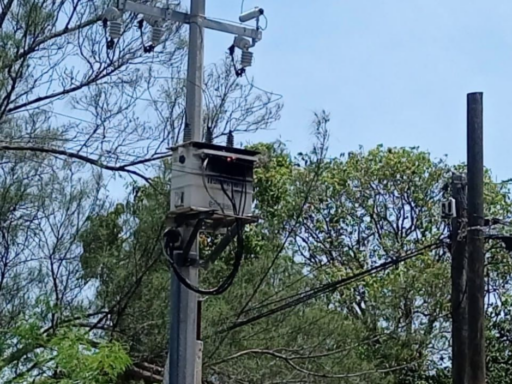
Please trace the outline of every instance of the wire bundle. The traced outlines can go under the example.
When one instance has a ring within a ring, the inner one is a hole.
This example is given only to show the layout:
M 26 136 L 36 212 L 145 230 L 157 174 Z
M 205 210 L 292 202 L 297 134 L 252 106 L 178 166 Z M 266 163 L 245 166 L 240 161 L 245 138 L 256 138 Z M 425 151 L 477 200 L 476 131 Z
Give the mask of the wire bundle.
M 258 305 L 247 310 L 245 312 L 252 312 L 259 309 L 284 302 L 284 304 L 279 305 L 269 310 L 243 320 L 236 322 L 222 331 L 229 332 L 257 321 L 294 307 L 319 297 L 327 293 L 331 293 L 345 286 L 365 278 L 390 269 L 404 262 L 420 255 L 427 251 L 431 251 L 439 248 L 444 245 L 443 240 L 435 243 L 422 247 L 410 253 L 375 266 L 341 279 L 318 286 L 307 291 L 289 296 L 281 299 L 275 300 L 271 302 Z

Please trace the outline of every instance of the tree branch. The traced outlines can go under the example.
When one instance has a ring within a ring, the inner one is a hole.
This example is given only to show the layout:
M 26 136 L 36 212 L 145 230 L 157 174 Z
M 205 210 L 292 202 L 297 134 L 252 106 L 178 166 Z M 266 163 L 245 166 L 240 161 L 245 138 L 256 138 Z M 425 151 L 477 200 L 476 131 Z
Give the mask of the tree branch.
M 127 369 L 123 375 L 123 378 L 130 380 L 144 381 L 146 383 L 162 383 L 164 379 L 163 376 L 154 373 L 135 366 L 132 366 Z
M 44 153 L 58 156 L 62 156 L 82 161 L 89 164 L 109 171 L 118 172 L 125 172 L 141 178 L 149 184 L 151 184 L 151 180 L 147 177 L 136 171 L 127 168 L 129 167 L 142 164 L 161 159 L 163 156 L 150 159 L 142 160 L 124 165 L 116 166 L 105 164 L 98 160 L 77 153 L 59 149 L 36 146 L 31 146 L 0 144 L 0 151 L 22 151 Z
M 284 362 L 297 371 L 306 375 L 310 376 L 326 378 L 350 378 L 372 374 L 386 373 L 406 368 L 412 365 L 416 364 L 416 362 L 390 368 L 370 370 L 352 373 L 342 374 L 331 374 L 312 372 L 304 369 L 300 367 L 291 360 L 296 357 L 290 357 L 271 350 L 251 349 L 250 350 L 242 351 L 226 358 L 207 365 L 219 365 L 229 361 L 246 355 L 253 354 L 268 355 L 284 361 Z
M 63 29 L 50 34 L 35 41 L 34 44 L 27 49 L 21 52 L 15 57 L 14 62 L 16 62 L 28 56 L 33 53 L 42 45 L 52 40 L 63 36 L 67 34 L 75 32 L 92 25 L 102 20 L 102 15 L 93 18 L 88 20 L 84 22 L 78 24 L 70 28 L 68 27 L 63 28 Z
M 123 66 L 123 63 L 118 63 L 118 65 L 114 66 L 108 71 L 103 73 L 96 73 L 96 75 L 92 76 L 87 80 L 75 86 L 68 88 L 62 89 L 59 91 L 43 96 L 38 97 L 7 109 L 6 112 L 8 113 L 12 113 L 29 106 L 35 104 L 45 101 L 57 98 L 63 96 L 71 94 L 89 86 L 100 81 L 112 75 Z
M 1 10 L 0 17 L 0 30 L 2 30 L 3 24 L 5 21 L 7 17 L 7 15 L 12 7 L 13 3 L 14 5 L 14 0 L 8 0 L 7 3 L 2 11 Z

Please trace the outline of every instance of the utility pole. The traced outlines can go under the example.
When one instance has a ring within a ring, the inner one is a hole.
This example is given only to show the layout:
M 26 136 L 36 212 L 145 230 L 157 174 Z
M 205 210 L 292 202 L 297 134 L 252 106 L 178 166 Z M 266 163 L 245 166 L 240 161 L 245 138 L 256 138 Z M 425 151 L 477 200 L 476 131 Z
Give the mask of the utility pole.
M 455 216 L 451 221 L 451 254 L 452 258 L 451 267 L 451 302 L 452 324 L 452 384 L 467 384 L 468 363 L 467 342 L 468 335 L 467 330 L 468 313 L 467 302 L 467 250 L 463 224 L 467 224 L 466 177 L 460 174 L 452 174 L 451 189 L 452 198 L 455 203 Z
M 152 26 L 151 44 L 143 47 L 145 53 L 152 53 L 165 33 L 166 23 L 171 22 L 189 25 L 189 42 L 186 93 L 186 118 L 183 136 L 183 143 L 195 143 L 203 141 L 203 128 L 202 123 L 203 109 L 202 105 L 204 58 L 204 35 L 206 29 L 227 33 L 236 36 L 229 51 L 233 55 L 235 47 L 241 50 L 241 69 L 237 69 L 237 76 L 244 73 L 245 68 L 252 65 L 253 54 L 250 50 L 262 39 L 262 31 L 259 25 L 260 18 L 264 13 L 263 9 L 256 7 L 239 16 L 240 24 L 255 20 L 256 28 L 209 19 L 205 15 L 206 0 L 190 0 L 190 13 L 181 12 L 170 8 L 157 7 L 129 0 L 117 0 L 117 8 L 111 6 L 102 14 L 104 24 L 108 21 L 110 39 L 107 43 L 107 49 L 115 49 L 114 40 L 122 37 L 123 25 L 123 16 L 126 11 L 143 15 L 145 21 Z M 184 287 L 173 272 L 171 284 L 171 317 L 169 351 L 164 377 L 165 384 L 195 384 L 201 382 L 199 365 L 201 361 L 202 342 L 198 338 L 198 295 L 193 291 Z M 180 235 L 184 243 L 191 244 L 186 252 L 177 249 L 172 256 L 174 265 L 182 278 L 186 279 L 191 286 L 198 287 L 199 245 L 193 219 L 189 220 L 180 229 Z M 182 194 L 190 198 L 191 190 L 187 188 Z M 195 188 L 194 184 L 188 187 Z
M 196 293 L 188 289 L 181 284 L 173 272 L 171 280 L 170 328 L 169 343 L 169 369 L 168 376 L 169 380 L 166 384 L 196 384 L 196 364 L 198 347 L 197 332 L 197 302 L 198 298 Z M 186 256 L 187 259 L 193 261 L 193 263 L 184 263 L 182 252 L 176 252 L 174 256 L 180 272 L 183 276 L 189 280 L 192 284 L 197 285 L 198 281 L 199 253 L 198 242 L 194 241 L 191 251 Z M 187 239 L 191 233 L 191 228 L 187 227 L 183 233 L 183 238 Z
M 468 189 L 468 222 L 467 235 L 468 257 L 468 349 L 469 367 L 468 384 L 485 384 L 486 372 L 485 361 L 486 357 L 485 350 L 485 309 L 484 305 L 485 289 L 485 283 L 484 266 L 485 262 L 483 229 L 484 221 L 484 207 L 483 194 L 484 172 L 483 149 L 483 94 L 479 92 L 467 94 L 467 167 Z
M 182 286 L 174 272 L 171 278 L 170 331 L 169 340 L 169 368 L 168 377 L 169 381 L 163 384 L 195 384 L 202 379 L 197 380 L 197 367 L 198 341 L 196 337 L 197 333 L 197 306 L 198 294 Z M 205 0 L 191 0 L 190 7 L 189 37 L 186 94 L 186 116 L 183 137 L 183 142 L 194 141 L 202 141 L 202 96 L 204 61 L 204 29 L 201 23 L 201 19 L 205 14 Z M 187 258 L 195 262 L 184 264 L 180 268 L 180 273 L 190 281 L 193 285 L 198 286 L 199 277 L 199 242 L 195 241 Z M 189 228 L 185 228 L 182 238 L 187 239 L 191 234 Z M 177 252 L 175 256 L 178 263 L 183 255 Z
M 205 0 L 191 0 L 190 13 L 188 59 L 187 75 L 186 94 L 186 120 L 183 139 L 184 142 L 193 141 L 202 141 L 202 96 L 204 61 L 204 29 L 201 23 L 201 19 L 205 14 Z

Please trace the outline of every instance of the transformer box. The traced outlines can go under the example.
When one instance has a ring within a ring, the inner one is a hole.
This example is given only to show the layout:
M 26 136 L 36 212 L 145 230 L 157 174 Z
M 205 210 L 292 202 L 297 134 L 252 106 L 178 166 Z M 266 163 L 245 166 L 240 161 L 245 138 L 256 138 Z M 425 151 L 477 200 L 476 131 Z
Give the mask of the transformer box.
M 173 147 L 171 182 L 171 214 L 175 215 L 208 211 L 215 211 L 215 215 L 229 217 L 250 217 L 252 212 L 253 196 L 253 175 L 255 163 L 258 158 L 259 152 L 207 143 L 190 141 Z

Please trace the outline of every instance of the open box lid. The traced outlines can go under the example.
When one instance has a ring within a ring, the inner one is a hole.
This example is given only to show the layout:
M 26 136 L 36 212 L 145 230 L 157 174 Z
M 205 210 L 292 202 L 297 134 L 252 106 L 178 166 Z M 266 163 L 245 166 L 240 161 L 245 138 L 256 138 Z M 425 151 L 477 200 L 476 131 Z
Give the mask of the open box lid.
M 236 158 L 243 160 L 255 162 L 260 152 L 257 151 L 234 147 L 229 147 L 221 145 L 208 143 L 204 142 L 190 141 L 174 146 L 169 149 L 174 152 L 182 148 L 192 147 L 197 149 L 199 154 L 203 153 L 207 155 L 217 156 L 222 157 L 227 157 L 235 155 Z

